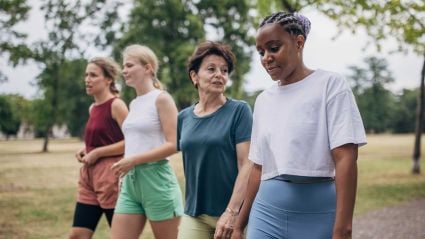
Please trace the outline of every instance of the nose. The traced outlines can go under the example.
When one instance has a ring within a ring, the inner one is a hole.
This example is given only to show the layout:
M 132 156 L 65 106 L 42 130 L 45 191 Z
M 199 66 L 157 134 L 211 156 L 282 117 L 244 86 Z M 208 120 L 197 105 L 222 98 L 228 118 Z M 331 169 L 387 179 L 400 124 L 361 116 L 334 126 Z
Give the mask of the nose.
M 124 75 L 128 74 L 126 73 L 128 72 L 126 67 L 124 67 L 122 71 L 122 74 Z
M 263 56 L 261 57 L 261 61 L 264 63 L 268 63 L 272 61 L 272 59 L 271 54 L 270 54 L 266 51 L 265 51 Z

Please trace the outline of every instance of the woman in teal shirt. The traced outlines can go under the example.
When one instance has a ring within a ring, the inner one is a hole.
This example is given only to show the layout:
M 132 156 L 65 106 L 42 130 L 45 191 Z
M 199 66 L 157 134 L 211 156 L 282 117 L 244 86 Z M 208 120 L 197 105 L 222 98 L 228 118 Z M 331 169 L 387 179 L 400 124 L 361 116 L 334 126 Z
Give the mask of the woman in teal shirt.
M 228 98 L 223 94 L 234 66 L 235 58 L 229 47 L 221 43 L 208 41 L 200 44 L 189 59 L 187 71 L 192 82 L 199 94 L 199 101 L 193 105 L 181 111 L 178 118 L 177 147 L 182 153 L 186 182 L 185 213 L 179 231 L 179 238 L 196 238 L 200 239 L 219 238 L 228 238 L 232 232 L 234 222 L 237 216 L 245 194 L 248 176 L 251 165 L 248 159 L 248 155 L 252 123 L 252 114 L 249 105 L 245 102 Z

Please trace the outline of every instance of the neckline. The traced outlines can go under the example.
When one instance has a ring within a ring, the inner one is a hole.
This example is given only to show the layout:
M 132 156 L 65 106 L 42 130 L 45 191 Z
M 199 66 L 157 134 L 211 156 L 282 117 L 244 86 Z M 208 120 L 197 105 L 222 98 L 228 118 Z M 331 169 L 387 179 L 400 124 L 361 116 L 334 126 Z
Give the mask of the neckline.
M 147 92 L 147 93 L 140 95 L 136 96 L 136 99 L 143 98 L 147 97 L 148 96 L 154 92 L 159 91 L 159 89 L 152 89 L 152 90 Z
M 105 104 L 118 97 L 114 96 L 110 98 L 103 102 L 99 104 L 96 104 L 96 102 L 92 104 L 95 106 L 95 107 L 104 105 Z
M 218 108 L 218 109 L 213 112 L 212 113 L 201 116 L 196 115 L 194 111 L 196 104 L 200 103 L 198 102 L 192 105 L 190 110 L 192 117 L 199 119 L 209 118 L 213 116 L 222 110 L 231 100 L 227 96 L 226 99 L 225 103 Z
M 315 69 L 317 70 L 312 70 L 314 71 L 302 79 L 296 82 L 290 84 L 282 85 L 276 84 L 276 88 L 281 91 L 291 90 L 292 89 L 297 88 L 305 84 L 309 81 L 314 78 L 314 74 L 315 75 L 321 70 L 319 69 Z

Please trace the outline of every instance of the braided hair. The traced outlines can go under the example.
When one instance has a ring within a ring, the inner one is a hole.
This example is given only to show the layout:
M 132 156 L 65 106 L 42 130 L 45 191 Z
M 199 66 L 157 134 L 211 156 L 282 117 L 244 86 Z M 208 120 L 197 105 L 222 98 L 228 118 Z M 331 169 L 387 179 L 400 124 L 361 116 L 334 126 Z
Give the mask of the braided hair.
M 278 23 L 283 27 L 285 31 L 292 35 L 303 35 L 306 40 L 307 36 L 310 31 L 311 27 L 311 23 L 308 18 L 302 15 L 297 13 L 278 12 L 264 18 L 259 27 L 261 28 L 262 27 L 267 24 L 274 23 Z

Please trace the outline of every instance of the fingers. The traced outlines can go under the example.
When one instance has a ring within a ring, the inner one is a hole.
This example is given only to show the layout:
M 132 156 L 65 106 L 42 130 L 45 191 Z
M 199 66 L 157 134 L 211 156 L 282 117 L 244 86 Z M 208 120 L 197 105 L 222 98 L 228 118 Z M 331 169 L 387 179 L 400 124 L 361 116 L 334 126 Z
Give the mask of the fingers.
M 77 152 L 75 155 L 75 156 L 77 160 L 77 161 L 81 163 L 82 161 L 82 156 L 80 152 Z
M 125 175 L 126 173 L 126 172 L 119 162 L 114 163 L 111 167 L 112 172 L 113 171 L 116 176 L 121 177 Z
M 217 227 L 214 235 L 214 239 L 226 239 L 231 237 L 233 230 L 233 225 L 227 224 L 225 225 L 217 225 Z

